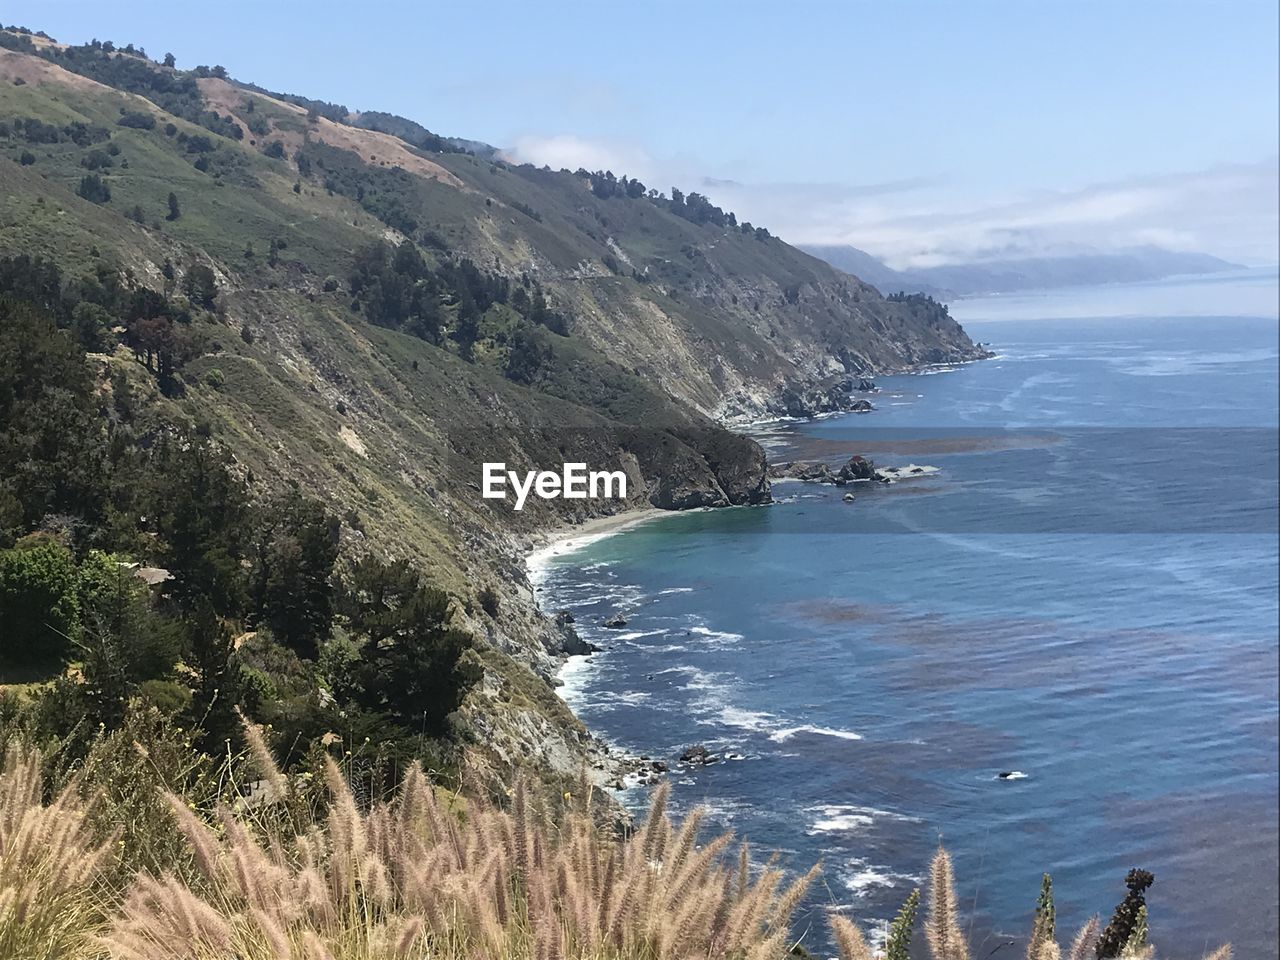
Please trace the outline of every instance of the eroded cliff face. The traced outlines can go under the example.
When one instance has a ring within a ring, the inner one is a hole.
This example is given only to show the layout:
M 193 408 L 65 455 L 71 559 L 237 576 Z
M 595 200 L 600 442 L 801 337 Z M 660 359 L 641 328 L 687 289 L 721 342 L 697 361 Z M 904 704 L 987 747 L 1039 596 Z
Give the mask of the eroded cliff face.
M 860 378 L 922 365 L 972 359 L 982 354 L 941 306 L 924 299 L 895 300 L 758 230 L 684 219 L 653 197 L 597 196 L 588 178 L 457 154 L 429 154 L 390 136 L 308 115 L 296 105 L 228 81 L 203 79 L 197 88 L 220 121 L 247 125 L 248 101 L 268 133 L 235 139 L 168 112 L 158 100 L 120 90 L 32 53 L 0 51 L 0 113 L 78 124 L 118 146 L 120 159 L 105 174 L 115 200 L 94 204 L 77 195 L 85 152 L 72 142 L 46 145 L 36 166 L 19 164 L 15 150 L 0 151 L 0 185 L 6 198 L 0 254 L 43 254 L 77 277 L 106 266 L 141 288 L 174 292 L 174 267 L 206 266 L 217 279 L 217 305 L 194 322 L 179 400 L 152 395 L 157 417 L 202 426 L 266 487 L 295 482 L 347 518 L 344 551 L 411 558 L 431 579 L 458 597 L 457 615 L 481 642 L 486 677 L 467 705 L 479 758 L 499 769 L 523 760 L 568 775 L 596 755 L 591 739 L 554 694 L 552 674 L 572 643 L 538 605 L 523 556 L 546 531 L 598 515 L 647 507 L 677 509 L 765 503 L 771 494 L 761 447 L 723 428 L 726 422 L 839 410 L 858 401 Z M 410 246 L 430 271 L 456 267 L 465 259 L 514 288 L 541 291 L 564 324 L 554 332 L 500 301 L 485 309 L 468 349 L 455 336 L 463 304 L 437 295 L 441 328 L 418 336 L 411 325 L 376 324 L 351 288 L 354 254 L 378 242 Z M 521 511 L 480 496 L 482 463 L 502 460 L 515 469 L 551 469 L 571 460 L 627 473 L 629 495 L 622 501 L 534 501 Z M 150 224 L 136 210 L 162 210 L 170 187 L 181 192 L 182 217 Z M 104 370 L 147 376 L 123 347 L 100 359 Z M 126 110 L 155 119 L 153 127 L 118 125 Z M 265 137 L 289 144 L 284 156 L 264 154 Z M 529 352 L 517 376 L 511 360 L 522 342 Z M 476 602 L 486 587 L 498 597 L 497 607 Z
M 474 184 L 475 224 L 456 235 L 472 256 L 497 262 L 514 275 L 536 275 L 573 319 L 573 332 L 615 362 L 715 420 L 738 422 L 796 413 L 797 401 L 824 384 L 980 358 L 984 355 L 942 305 L 924 297 L 886 298 L 871 286 L 763 232 L 727 225 L 691 223 L 645 198 L 599 197 L 592 192 L 590 178 L 451 156 L 440 159 L 463 183 Z M 538 221 L 526 217 L 521 209 L 535 210 Z

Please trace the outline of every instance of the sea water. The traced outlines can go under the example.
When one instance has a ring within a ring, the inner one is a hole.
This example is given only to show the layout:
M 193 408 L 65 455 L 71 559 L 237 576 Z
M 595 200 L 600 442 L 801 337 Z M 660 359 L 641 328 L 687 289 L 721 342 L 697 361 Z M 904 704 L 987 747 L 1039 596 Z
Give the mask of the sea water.
M 568 663 L 561 694 L 589 727 L 623 750 L 673 761 L 686 746 L 701 743 L 724 759 L 707 767 L 673 768 L 674 808 L 708 807 L 710 826 L 747 836 L 762 859 L 773 849 L 796 871 L 822 860 L 824 876 L 797 917 L 796 933 L 817 956 L 831 955 L 824 917 L 837 910 L 878 931 L 922 878 L 940 841 L 953 853 L 964 922 L 981 957 L 1028 931 L 1042 872 L 1053 873 L 1060 929 L 1071 932 L 1094 913 L 1110 915 L 1131 866 L 1151 869 L 1150 926 L 1163 957 L 1199 958 L 1204 948 L 1231 939 L 1240 957 L 1274 957 L 1277 941 L 1277 330 L 1274 270 L 1242 276 L 960 302 L 952 312 L 998 355 L 989 361 L 880 380 L 875 412 L 758 430 L 773 459 L 825 459 L 837 466 L 855 452 L 886 465 L 928 464 L 941 472 L 888 485 L 777 483 L 774 505 L 667 516 L 552 560 L 535 574 L 544 609 L 568 609 L 601 652 Z M 604 629 L 600 621 L 619 611 L 629 619 L 624 630 Z M 622 802 L 643 807 L 647 791 L 633 787 Z

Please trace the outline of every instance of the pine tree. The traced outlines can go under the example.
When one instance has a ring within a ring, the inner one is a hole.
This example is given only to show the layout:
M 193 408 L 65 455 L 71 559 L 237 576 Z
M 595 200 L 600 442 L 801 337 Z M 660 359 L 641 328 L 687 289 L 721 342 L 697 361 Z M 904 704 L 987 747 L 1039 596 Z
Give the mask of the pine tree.
M 237 729 L 236 705 L 239 695 L 239 673 L 232 662 L 234 644 L 231 632 L 217 616 L 212 603 L 201 597 L 188 620 L 188 644 L 193 668 L 197 677 L 192 703 L 193 719 L 203 733 L 201 747 L 214 756 L 226 753 L 226 742 L 232 739 Z
M 174 192 L 170 192 L 167 199 L 169 211 L 166 219 L 170 221 L 175 221 L 181 217 L 181 213 L 178 198 Z

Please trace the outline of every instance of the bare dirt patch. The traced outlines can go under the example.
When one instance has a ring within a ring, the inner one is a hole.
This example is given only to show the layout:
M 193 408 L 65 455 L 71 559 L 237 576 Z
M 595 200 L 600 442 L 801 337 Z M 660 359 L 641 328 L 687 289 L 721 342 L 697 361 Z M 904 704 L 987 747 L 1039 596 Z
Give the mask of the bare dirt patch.
M 115 92 L 110 88 L 91 79 L 68 71 L 57 65 L 38 57 L 6 49 L 0 47 L 0 78 L 11 83 L 17 79 L 33 84 L 54 83 L 73 88 L 93 92 Z
M 462 182 L 442 166 L 413 152 L 398 138 L 374 131 L 359 129 L 318 117 L 315 122 L 308 124 L 308 134 L 289 130 L 275 129 L 263 139 L 281 141 L 290 153 L 302 146 L 307 136 L 331 146 L 355 152 L 364 162 L 377 166 L 388 167 L 398 166 L 414 174 L 462 189 Z M 197 82 L 210 108 L 232 116 L 247 129 L 243 116 L 245 99 L 250 97 L 270 103 L 273 108 L 305 118 L 307 111 L 297 105 L 259 94 L 241 90 L 228 82 L 217 78 L 202 78 Z

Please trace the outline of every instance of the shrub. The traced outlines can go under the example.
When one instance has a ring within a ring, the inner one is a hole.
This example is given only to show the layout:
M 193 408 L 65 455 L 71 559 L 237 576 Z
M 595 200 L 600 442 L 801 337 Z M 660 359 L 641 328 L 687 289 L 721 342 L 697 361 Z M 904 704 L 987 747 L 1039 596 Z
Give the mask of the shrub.
M 153 130 L 156 125 L 156 119 L 152 114 L 139 111 L 126 111 L 117 121 L 117 125 L 125 127 L 146 130 Z
M 14 548 L 0 552 L 0 623 L 4 624 L 3 641 L 0 645 L 0 662 L 21 663 L 55 663 L 65 656 L 78 631 L 79 605 L 77 595 L 77 571 L 71 552 L 49 536 L 33 535 L 19 542 Z
M 77 195 L 90 202 L 101 204 L 109 202 L 111 198 L 111 192 L 105 181 L 97 174 L 89 174 L 82 178 L 77 189 Z

